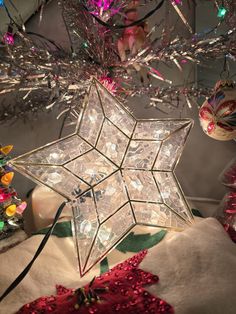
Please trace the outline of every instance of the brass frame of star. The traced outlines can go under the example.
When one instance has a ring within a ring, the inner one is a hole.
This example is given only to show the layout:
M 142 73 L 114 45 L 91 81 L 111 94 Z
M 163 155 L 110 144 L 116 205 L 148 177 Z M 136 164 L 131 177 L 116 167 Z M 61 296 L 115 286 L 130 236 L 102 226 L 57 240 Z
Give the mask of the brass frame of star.
M 44 146 L 11 160 L 11 166 L 15 169 L 31 179 L 52 189 L 69 200 L 73 210 L 73 223 L 81 277 L 103 258 L 137 225 L 181 230 L 188 226 L 194 219 L 173 171 L 180 157 L 188 135 L 192 126 L 192 120 L 186 119 L 152 119 L 147 120 L 137 119 L 97 80 L 93 79 L 89 92 L 80 115 L 76 132 L 66 137 Z

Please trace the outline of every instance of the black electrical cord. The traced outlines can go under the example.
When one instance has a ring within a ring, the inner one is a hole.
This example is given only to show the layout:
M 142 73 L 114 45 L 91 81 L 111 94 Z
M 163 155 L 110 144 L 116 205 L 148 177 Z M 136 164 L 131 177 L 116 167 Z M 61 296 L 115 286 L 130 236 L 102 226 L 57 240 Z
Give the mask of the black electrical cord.
M 70 113 L 70 110 L 68 110 L 65 114 L 65 115 L 63 119 L 61 127 L 59 133 L 59 137 L 57 138 L 61 139 L 62 135 L 65 125 L 67 119 Z
M 25 277 L 28 273 L 33 265 L 35 261 L 42 251 L 46 244 L 49 238 L 52 233 L 55 226 L 64 208 L 67 203 L 67 200 L 60 205 L 60 206 L 57 211 L 52 225 L 47 232 L 41 242 L 35 254 L 32 259 L 24 269 L 10 285 L 0 297 L 0 302 L 13 290 L 16 288 Z
M 37 36 L 47 41 L 56 47 L 59 51 L 63 49 L 59 46 L 52 40 L 48 38 L 41 34 L 29 31 L 27 32 L 28 31 L 24 32 L 29 35 L 32 35 Z M 22 30 L 22 26 L 17 23 L 16 21 L 11 15 L 5 3 L 4 5 L 4 9 L 5 7 L 6 12 L 11 23 L 11 25 L 15 25 L 18 31 L 20 31 Z M 18 10 L 16 8 L 14 9 L 17 10 L 18 13 Z
M 53 45 L 59 50 L 62 50 L 62 48 L 55 43 L 56 42 L 48 38 L 41 34 L 30 31 L 27 31 L 26 34 L 31 35 L 37 36 L 42 39 L 47 41 Z
M 103 21 L 96 16 L 97 15 L 92 14 L 84 4 L 82 4 L 83 8 L 93 16 L 98 23 L 104 26 L 109 29 L 114 30 L 118 30 L 127 28 L 141 24 L 147 19 L 151 16 L 158 10 L 161 8 L 164 3 L 165 0 L 161 0 L 161 2 L 157 4 L 157 5 L 154 9 L 150 11 L 142 18 L 131 23 L 127 25 L 119 24 L 115 25 L 109 24 Z

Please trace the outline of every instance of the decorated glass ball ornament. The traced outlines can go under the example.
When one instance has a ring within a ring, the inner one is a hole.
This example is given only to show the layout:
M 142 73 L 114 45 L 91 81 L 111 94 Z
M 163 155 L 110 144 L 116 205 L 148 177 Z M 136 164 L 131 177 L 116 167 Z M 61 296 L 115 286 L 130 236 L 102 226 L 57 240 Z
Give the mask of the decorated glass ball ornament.
M 229 80 L 221 80 L 216 83 L 213 95 L 208 99 L 204 102 L 200 109 L 199 113 L 199 117 L 201 125 L 205 133 L 209 136 L 215 139 L 224 141 L 231 140 L 236 138 L 236 91 L 235 86 L 233 82 Z

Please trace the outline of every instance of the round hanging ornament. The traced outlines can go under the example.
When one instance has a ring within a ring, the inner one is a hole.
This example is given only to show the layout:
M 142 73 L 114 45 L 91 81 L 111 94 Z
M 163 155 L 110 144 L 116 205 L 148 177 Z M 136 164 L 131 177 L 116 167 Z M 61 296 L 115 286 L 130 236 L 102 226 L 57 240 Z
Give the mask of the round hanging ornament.
M 236 138 L 236 89 L 233 81 L 229 80 L 221 80 L 216 83 L 213 95 L 208 99 L 204 102 L 200 109 L 199 113 L 199 117 L 201 125 L 205 133 L 209 136 L 215 139 L 224 141 L 231 140 Z

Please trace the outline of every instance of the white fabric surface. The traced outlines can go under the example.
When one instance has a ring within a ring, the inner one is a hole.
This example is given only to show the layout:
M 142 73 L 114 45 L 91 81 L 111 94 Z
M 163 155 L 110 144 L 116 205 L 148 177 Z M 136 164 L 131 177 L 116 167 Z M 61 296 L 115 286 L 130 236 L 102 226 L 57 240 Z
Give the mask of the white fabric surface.
M 236 246 L 228 237 L 219 223 L 211 217 L 196 223 L 192 227 L 181 233 L 170 232 L 162 242 L 152 249 L 142 263 L 141 267 L 150 272 L 155 273 L 159 276 L 160 280 L 158 284 L 149 288 L 152 293 L 156 294 L 174 306 L 176 314 L 236 314 L 236 300 L 235 296 L 236 286 Z M 77 264 L 72 238 L 58 238 L 52 235 L 41 256 L 38 259 L 25 279 L 0 305 L 0 314 L 12 314 L 24 304 L 44 295 L 55 294 L 55 284 L 62 284 L 68 287 L 76 287 L 83 285 L 95 275 L 99 273 L 99 268 L 92 271 L 89 275 L 81 280 L 76 269 Z M 0 293 L 2 293 L 5 289 L 26 265 L 31 258 L 43 237 L 39 235 L 30 238 L 6 252 L 0 255 Z M 115 250 L 109 256 L 109 264 L 113 265 L 130 256 L 121 253 Z

